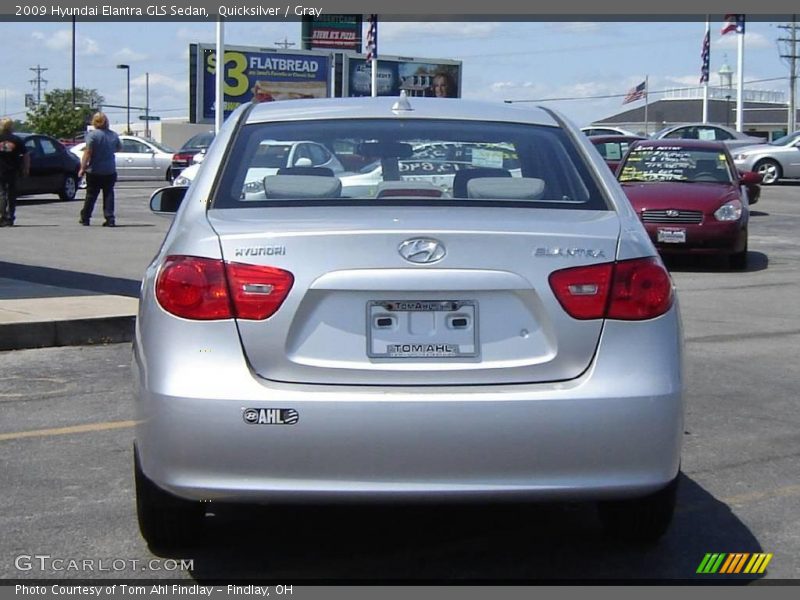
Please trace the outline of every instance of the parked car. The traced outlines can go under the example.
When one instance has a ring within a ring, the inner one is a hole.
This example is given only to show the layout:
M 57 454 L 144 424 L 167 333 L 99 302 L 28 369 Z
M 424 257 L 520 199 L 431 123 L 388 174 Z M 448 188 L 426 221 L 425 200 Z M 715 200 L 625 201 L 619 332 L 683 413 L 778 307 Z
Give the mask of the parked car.
M 730 148 L 765 142 L 762 138 L 750 136 L 730 127 L 720 125 L 704 123 L 689 123 L 667 127 L 651 135 L 652 139 L 691 139 L 707 141 L 718 141 L 723 142 Z
M 153 179 L 171 181 L 171 166 L 173 150 L 167 146 L 151 140 L 134 136 L 120 135 L 121 150 L 115 153 L 115 159 L 118 179 L 139 180 Z M 70 151 L 80 159 L 83 154 L 86 144 L 83 142 L 70 148 Z
M 260 103 L 231 113 L 189 187 L 167 187 L 153 193 L 152 210 L 175 215 L 170 232 L 144 276 L 134 346 L 137 417 L 135 456 L 137 510 L 141 532 L 152 546 L 177 546 L 201 532 L 206 510 L 216 502 L 399 501 L 414 499 L 597 500 L 606 529 L 624 538 L 655 540 L 668 527 L 675 503 L 683 428 L 682 340 L 678 307 L 671 279 L 617 181 L 581 133 L 553 111 L 455 99 L 399 97 L 343 98 Z M 376 192 L 344 198 L 340 178 L 327 168 L 307 167 L 264 176 L 259 191 L 246 188 L 265 142 L 335 144 L 339 139 L 355 139 L 359 162 L 382 161 L 382 180 Z M 493 143 L 518 157 L 513 169 L 503 169 L 504 152 L 472 150 L 470 167 L 457 170 L 448 198 L 433 182 L 402 177 L 400 162 L 421 145 L 469 145 Z
M 637 136 L 637 134 L 622 128 L 600 125 L 592 125 L 581 128 L 581 130 L 586 136 L 609 135 Z
M 744 269 L 747 265 L 749 208 L 747 186 L 760 183 L 760 175 L 752 172 L 738 173 L 725 143 L 690 140 L 649 140 L 635 143 L 629 151 L 618 171 L 618 178 L 653 242 L 662 254 L 711 254 L 728 256 L 731 268 Z
M 763 185 L 773 185 L 783 178 L 790 179 L 800 179 L 800 130 L 771 142 L 738 148 L 734 151 L 733 158 L 738 169 L 744 171 L 753 171 L 761 173 Z
M 633 142 L 646 139 L 640 136 L 630 135 L 593 135 L 588 138 L 601 155 L 612 172 L 616 172 L 617 168 L 628 149 Z
M 72 154 L 56 139 L 48 135 L 32 133 L 17 133 L 24 142 L 30 157 L 30 167 L 29 176 L 18 178 L 17 189 L 20 196 L 43 194 L 56 194 L 63 200 L 71 200 L 75 198 L 78 187 L 78 173 L 80 166 L 79 160 Z
M 178 151 L 173 154 L 171 164 L 172 168 L 171 173 L 173 179 L 177 178 L 181 173 L 185 169 L 191 165 L 196 155 L 205 153 L 215 137 L 214 131 L 206 131 L 195 135 L 185 142 L 183 146 Z

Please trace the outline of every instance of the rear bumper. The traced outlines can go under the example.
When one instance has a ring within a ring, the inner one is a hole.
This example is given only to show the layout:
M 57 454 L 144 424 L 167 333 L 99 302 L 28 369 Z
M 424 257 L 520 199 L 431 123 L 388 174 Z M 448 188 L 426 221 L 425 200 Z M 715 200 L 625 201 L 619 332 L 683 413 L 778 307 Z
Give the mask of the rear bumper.
M 137 333 L 135 360 L 139 420 L 136 436 L 144 474 L 159 486 L 179 496 L 191 499 L 258 502 L 355 500 L 507 498 L 546 499 L 598 499 L 631 497 L 656 491 L 678 474 L 683 423 L 682 349 L 677 305 L 665 316 L 645 323 L 606 323 L 596 360 L 580 378 L 567 382 L 524 385 L 396 388 L 286 385 L 259 380 L 245 367 L 238 344 L 231 344 L 230 353 L 217 354 L 217 369 L 189 366 L 165 379 L 147 361 L 141 331 Z M 247 409 L 295 409 L 300 419 L 294 424 L 248 424 L 243 417 Z

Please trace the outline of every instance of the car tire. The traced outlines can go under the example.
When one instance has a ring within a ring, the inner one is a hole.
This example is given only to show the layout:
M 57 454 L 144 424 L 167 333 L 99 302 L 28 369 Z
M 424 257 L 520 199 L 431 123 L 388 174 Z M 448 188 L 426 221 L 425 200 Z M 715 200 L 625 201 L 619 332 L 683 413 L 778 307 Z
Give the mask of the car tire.
M 171 167 L 168 167 L 165 174 L 165 179 L 166 181 L 170 182 L 173 180 L 172 171 Z
M 65 175 L 61 190 L 58 193 L 61 200 L 68 201 L 74 200 L 76 196 L 78 188 L 78 180 L 76 176 L 69 174 Z
M 744 270 L 747 268 L 748 256 L 748 247 L 747 238 L 745 238 L 745 245 L 743 250 L 729 255 L 728 259 L 730 268 L 734 270 Z
M 762 175 L 762 185 L 772 185 L 778 182 L 781 178 L 783 174 L 780 164 L 771 159 L 763 159 L 754 166 L 754 171 Z
M 186 500 L 173 495 L 156 486 L 142 471 L 137 451 L 134 447 L 135 486 L 138 523 L 141 534 L 152 549 L 169 550 L 190 546 L 200 538 L 206 508 L 203 503 Z
M 599 503 L 598 510 L 605 532 L 611 537 L 628 542 L 645 543 L 654 543 L 666 532 L 672 520 L 677 500 L 678 481 L 680 473 L 665 487 L 658 491 L 642 498 L 614 501 L 606 501 Z

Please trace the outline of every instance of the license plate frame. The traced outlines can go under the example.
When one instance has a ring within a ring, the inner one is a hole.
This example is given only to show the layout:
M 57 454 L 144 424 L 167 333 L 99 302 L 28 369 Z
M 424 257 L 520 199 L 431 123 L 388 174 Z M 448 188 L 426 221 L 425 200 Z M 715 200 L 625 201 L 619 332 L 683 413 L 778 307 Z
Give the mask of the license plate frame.
M 686 228 L 658 228 L 657 233 L 657 240 L 659 243 L 674 244 L 686 243 Z
M 370 300 L 366 306 L 367 356 L 372 359 L 384 359 L 393 361 L 414 360 L 473 359 L 479 358 L 478 315 L 478 303 L 474 300 L 401 300 Z M 392 322 L 391 326 L 378 326 L 379 319 L 384 323 L 387 319 Z M 467 326 L 460 326 L 464 320 Z

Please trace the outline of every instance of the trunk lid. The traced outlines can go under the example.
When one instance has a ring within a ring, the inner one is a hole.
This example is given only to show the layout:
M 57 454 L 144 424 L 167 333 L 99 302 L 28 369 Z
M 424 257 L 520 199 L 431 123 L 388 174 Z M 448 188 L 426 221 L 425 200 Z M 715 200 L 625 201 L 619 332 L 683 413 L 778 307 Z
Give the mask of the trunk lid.
M 602 329 L 603 319 L 580 321 L 567 316 L 552 292 L 547 277 L 557 269 L 614 261 L 620 230 L 619 218 L 613 211 L 599 211 L 466 207 L 324 207 L 211 209 L 207 216 L 219 236 L 224 260 L 290 270 L 296 281 L 279 311 L 265 321 L 237 319 L 243 350 L 253 370 L 264 379 L 297 383 L 371 385 L 441 385 L 523 383 L 567 380 L 577 377 L 591 364 Z M 431 257 L 430 263 L 410 263 L 399 251 L 406 241 L 405 251 L 414 261 Z

